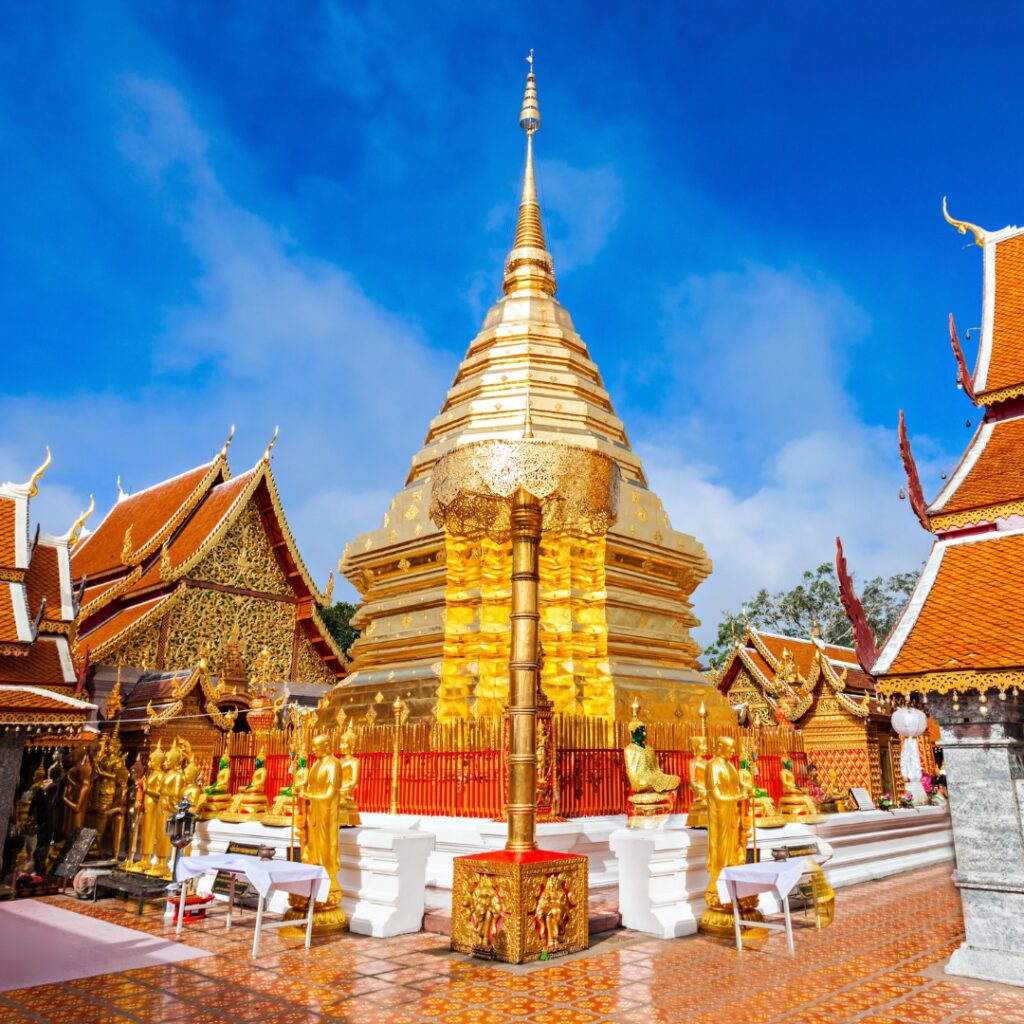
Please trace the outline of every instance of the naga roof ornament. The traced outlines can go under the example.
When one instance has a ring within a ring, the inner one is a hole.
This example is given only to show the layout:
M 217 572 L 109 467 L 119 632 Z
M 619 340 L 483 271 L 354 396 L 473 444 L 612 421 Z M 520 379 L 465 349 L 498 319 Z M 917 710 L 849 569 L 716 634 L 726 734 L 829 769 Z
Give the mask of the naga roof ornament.
M 944 219 L 951 225 L 956 228 L 959 234 L 964 235 L 969 231 L 973 234 L 976 243 L 979 247 L 983 247 L 986 238 L 986 234 L 985 230 L 971 223 L 953 218 L 948 212 L 947 199 L 944 195 L 942 202 L 942 211 Z

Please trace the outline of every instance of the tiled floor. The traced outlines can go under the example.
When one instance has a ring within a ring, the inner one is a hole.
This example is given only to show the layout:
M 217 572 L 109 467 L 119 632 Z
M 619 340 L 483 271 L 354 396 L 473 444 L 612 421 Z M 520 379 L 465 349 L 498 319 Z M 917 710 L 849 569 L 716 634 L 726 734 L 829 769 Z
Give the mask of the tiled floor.
M 252 932 L 240 926 L 226 933 L 218 919 L 189 928 L 187 941 L 216 955 L 192 961 L 10 992 L 0 996 L 0 1024 L 43 1021 L 64 1024 L 124 1024 L 140 1022 L 303 1024 L 328 1020 L 372 1024 L 505 1024 L 510 1021 L 553 1024 L 697 1022 L 701 1024 L 838 1024 L 850 1020 L 869 1024 L 1024 1024 L 1024 992 L 943 979 L 936 969 L 962 937 L 959 902 L 945 866 L 839 891 L 835 925 L 821 932 L 801 927 L 797 933 L 797 958 L 786 957 L 783 935 L 774 932 L 766 948 L 738 955 L 729 943 L 699 936 L 663 942 L 619 931 L 582 957 L 521 968 L 496 967 L 449 953 L 445 939 L 425 933 L 381 941 L 347 934 L 319 943 L 308 953 L 298 943 L 267 932 L 258 962 L 248 959 Z M 111 900 L 94 905 L 64 899 L 62 906 L 158 934 L 169 934 L 158 915 L 136 918 Z

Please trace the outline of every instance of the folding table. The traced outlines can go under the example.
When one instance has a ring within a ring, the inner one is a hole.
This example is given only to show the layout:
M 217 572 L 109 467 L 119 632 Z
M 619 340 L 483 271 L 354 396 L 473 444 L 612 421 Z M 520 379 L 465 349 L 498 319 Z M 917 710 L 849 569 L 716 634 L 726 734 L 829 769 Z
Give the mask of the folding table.
M 786 933 L 788 951 L 791 956 L 795 954 L 789 900 L 789 895 L 804 872 L 803 857 L 789 860 L 764 862 L 726 867 L 720 873 L 717 884 L 719 898 L 723 901 L 728 900 L 732 903 L 737 951 L 742 951 L 741 919 L 738 901 L 744 897 L 770 892 L 781 902 L 784 916 L 784 925 L 773 922 L 750 922 L 748 926 L 782 931 Z
M 175 873 L 176 880 L 181 884 L 176 934 L 181 935 L 184 917 L 187 881 L 211 871 L 223 871 L 231 875 L 231 880 L 226 923 L 226 928 L 231 928 L 235 882 L 238 877 L 245 877 L 259 893 L 252 953 L 254 958 L 258 953 L 262 928 L 277 928 L 297 925 L 296 921 L 282 921 L 265 924 L 263 918 L 267 894 L 273 888 L 308 896 L 308 909 L 306 920 L 305 948 L 309 949 L 311 944 L 314 903 L 326 901 L 330 888 L 330 878 L 323 866 L 286 861 L 265 860 L 255 856 L 231 853 L 179 857 Z

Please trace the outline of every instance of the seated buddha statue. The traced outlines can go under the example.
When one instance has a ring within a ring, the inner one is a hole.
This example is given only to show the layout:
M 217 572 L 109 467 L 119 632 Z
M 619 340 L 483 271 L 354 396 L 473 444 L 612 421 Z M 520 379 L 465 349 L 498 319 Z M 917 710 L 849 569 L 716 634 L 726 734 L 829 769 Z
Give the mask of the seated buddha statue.
M 624 762 L 632 793 L 628 799 L 629 818 L 627 828 L 655 828 L 671 813 L 680 781 L 679 776 L 663 773 L 658 766 L 656 752 L 646 744 L 646 727 L 634 719 L 630 743 L 624 750 Z
M 219 820 L 227 822 L 239 822 L 263 815 L 268 810 L 268 802 L 265 792 L 267 771 L 266 766 L 266 751 L 261 747 L 256 756 L 254 769 L 250 782 L 233 796 L 227 810 L 218 815 Z
M 355 734 L 351 727 L 344 734 L 341 741 L 341 783 L 339 795 L 339 825 L 344 828 L 361 825 L 361 820 L 355 796 L 359 778 L 359 762 L 353 751 L 355 743 Z
M 753 762 L 745 743 L 741 741 L 739 771 L 741 785 L 750 802 L 757 828 L 771 828 L 782 827 L 785 823 L 784 819 L 777 811 L 774 804 L 766 790 L 758 786 L 752 768 Z
M 783 789 L 783 794 L 779 803 L 779 810 L 785 818 L 805 818 L 809 816 L 817 816 L 817 808 L 810 796 L 796 784 L 793 768 L 793 762 L 789 759 L 782 761 L 781 778 Z
M 205 820 L 218 817 L 221 812 L 226 812 L 231 801 L 230 784 L 231 771 L 229 755 L 225 749 L 219 760 L 218 773 L 215 782 L 205 788 L 204 793 L 206 798 L 201 815 L 201 819 Z
M 292 823 L 293 809 L 296 817 L 295 826 L 297 831 L 302 828 L 303 814 L 302 802 L 298 797 L 298 793 L 305 787 L 309 771 L 308 764 L 308 753 L 304 750 L 299 756 L 292 780 L 289 785 L 279 790 L 269 811 L 260 820 L 263 825 L 274 827 L 289 827 Z

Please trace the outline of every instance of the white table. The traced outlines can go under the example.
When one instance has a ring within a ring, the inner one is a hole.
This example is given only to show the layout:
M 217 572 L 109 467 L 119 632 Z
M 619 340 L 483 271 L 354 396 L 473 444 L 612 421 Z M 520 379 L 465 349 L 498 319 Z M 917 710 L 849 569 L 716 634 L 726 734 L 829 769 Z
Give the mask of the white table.
M 252 957 L 257 957 L 262 928 L 276 928 L 294 925 L 294 921 L 283 921 L 264 924 L 263 917 L 267 894 L 273 888 L 308 896 L 308 912 L 306 916 L 305 948 L 310 949 L 315 901 L 326 901 L 330 888 L 330 878 L 323 866 L 276 860 L 264 860 L 254 856 L 233 853 L 179 857 L 174 877 L 181 885 L 176 933 L 180 936 L 184 921 L 187 881 L 211 871 L 223 871 L 231 875 L 226 927 L 231 928 L 236 878 L 245 877 L 259 893 Z
M 718 895 L 721 900 L 730 900 L 732 904 L 737 950 L 743 951 L 739 899 L 748 896 L 769 892 L 773 893 L 783 906 L 784 925 L 771 922 L 758 922 L 749 926 L 785 931 L 789 955 L 795 954 L 789 900 L 789 894 L 799 881 L 805 869 L 802 857 L 781 861 L 771 861 L 727 867 L 722 870 L 717 882 Z

